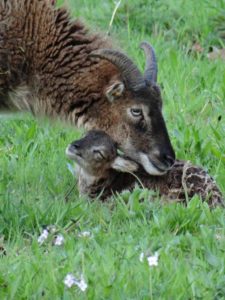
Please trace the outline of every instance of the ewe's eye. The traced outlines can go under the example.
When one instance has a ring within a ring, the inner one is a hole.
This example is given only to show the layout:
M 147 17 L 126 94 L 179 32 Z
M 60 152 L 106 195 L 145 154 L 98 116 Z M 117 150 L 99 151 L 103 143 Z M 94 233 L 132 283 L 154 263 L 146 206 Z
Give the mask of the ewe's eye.
M 99 150 L 94 149 L 93 151 L 94 155 L 94 158 L 97 160 L 101 160 L 105 159 L 105 157 L 103 153 L 104 152 L 102 152 Z
M 131 110 L 130 110 L 133 117 L 139 117 L 143 115 L 142 109 L 136 108 L 131 108 Z

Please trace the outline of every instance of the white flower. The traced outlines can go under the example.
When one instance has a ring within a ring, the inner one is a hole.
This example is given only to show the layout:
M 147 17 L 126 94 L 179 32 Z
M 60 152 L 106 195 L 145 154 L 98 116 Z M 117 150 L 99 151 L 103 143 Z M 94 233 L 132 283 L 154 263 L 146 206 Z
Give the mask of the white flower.
M 80 288 L 80 290 L 84 292 L 87 288 L 88 286 L 84 279 L 83 274 L 81 275 L 81 279 L 79 280 L 76 279 L 73 274 L 69 273 L 70 274 L 67 274 L 64 280 L 64 284 L 69 288 L 70 288 L 74 285 L 75 285 Z
M 88 286 L 84 279 L 83 275 L 82 273 L 80 281 L 76 281 L 75 284 L 76 285 L 82 290 L 80 291 L 84 291 L 83 292 L 87 289 Z
M 215 236 L 216 239 L 222 241 L 224 241 L 225 239 L 225 235 L 218 233 L 216 233 Z
M 58 230 L 57 229 L 55 225 L 49 225 L 47 228 L 47 229 L 50 233 L 54 233 Z
M 139 257 L 139 261 L 142 262 L 144 261 L 144 252 L 141 252 L 140 256 Z
M 67 274 L 64 280 L 64 284 L 69 288 L 70 288 L 74 285 L 76 280 L 74 276 L 72 276 L 74 275 L 70 273 L 68 274 Z
M 154 252 L 156 253 L 152 256 L 148 256 L 147 259 L 148 263 L 150 267 L 154 266 L 158 266 L 158 259 L 159 255 L 158 252 Z
M 48 235 L 49 233 L 47 229 L 44 229 L 41 234 L 38 238 L 38 242 L 41 246 L 44 242 L 48 237 Z
M 78 233 L 78 237 L 87 237 L 87 238 L 92 236 L 91 232 L 87 231 L 83 231 L 83 232 Z
M 54 245 L 59 246 L 63 245 L 64 243 L 64 237 L 60 234 L 56 236 L 54 243 Z

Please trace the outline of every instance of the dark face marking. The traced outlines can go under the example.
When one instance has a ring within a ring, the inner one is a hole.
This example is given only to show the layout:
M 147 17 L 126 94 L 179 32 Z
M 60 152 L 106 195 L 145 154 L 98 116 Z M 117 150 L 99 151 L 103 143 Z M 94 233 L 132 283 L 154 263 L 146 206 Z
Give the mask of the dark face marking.
M 123 102 L 122 108 L 117 123 L 113 126 L 117 127 L 117 133 L 113 136 L 117 141 L 120 148 L 130 157 L 142 165 L 149 174 L 156 175 L 161 175 L 167 172 L 173 165 L 175 158 L 175 154 L 170 141 L 168 133 L 162 113 L 162 102 L 160 92 L 157 86 L 145 86 L 147 87 L 135 93 L 131 92 L 124 95 L 124 99 L 120 99 L 118 105 L 118 110 L 120 105 Z

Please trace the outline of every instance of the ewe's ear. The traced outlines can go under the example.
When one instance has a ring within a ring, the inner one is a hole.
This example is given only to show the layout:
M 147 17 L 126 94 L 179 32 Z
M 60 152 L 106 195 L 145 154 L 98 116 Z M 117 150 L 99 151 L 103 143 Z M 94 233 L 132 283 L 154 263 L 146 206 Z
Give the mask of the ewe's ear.
M 106 96 L 110 102 L 112 102 L 116 99 L 120 97 L 123 93 L 124 91 L 124 87 L 125 89 L 123 82 L 119 81 L 115 81 L 117 82 L 113 82 L 108 88 L 107 86 L 106 93 L 105 91 Z
M 122 158 L 124 157 L 117 156 L 113 162 L 111 166 L 114 169 L 121 172 L 133 172 L 137 171 L 138 167 L 137 163 L 134 162 L 128 159 Z

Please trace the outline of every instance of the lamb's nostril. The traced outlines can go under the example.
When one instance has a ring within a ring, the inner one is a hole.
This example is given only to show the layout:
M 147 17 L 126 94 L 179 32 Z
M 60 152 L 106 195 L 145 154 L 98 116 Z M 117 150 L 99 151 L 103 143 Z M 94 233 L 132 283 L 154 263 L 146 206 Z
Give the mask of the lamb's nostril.
M 71 147 L 76 150 L 79 150 L 80 148 L 80 147 L 79 143 L 74 143 L 70 145 L 72 146 Z

